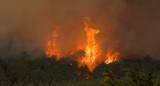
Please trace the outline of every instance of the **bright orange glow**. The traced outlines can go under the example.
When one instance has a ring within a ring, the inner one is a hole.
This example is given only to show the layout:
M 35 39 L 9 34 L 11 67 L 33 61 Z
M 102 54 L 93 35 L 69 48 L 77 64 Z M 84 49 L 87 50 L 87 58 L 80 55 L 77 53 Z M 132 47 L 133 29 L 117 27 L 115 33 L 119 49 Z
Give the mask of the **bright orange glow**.
M 82 58 L 81 62 L 80 60 L 80 65 L 87 65 L 90 71 L 94 71 L 93 70 L 96 66 L 96 59 L 100 56 L 101 52 L 99 49 L 99 46 L 97 42 L 96 44 L 96 41 L 95 36 L 101 31 L 97 29 L 90 28 L 87 22 L 89 21 L 89 19 L 87 16 L 84 21 L 86 34 L 87 34 L 87 44 L 85 48 L 85 53 L 86 53 L 84 58 Z M 80 47 L 79 47 L 80 49 L 82 48 Z
M 57 44 L 57 39 L 58 35 L 56 30 L 54 31 L 53 32 L 52 39 L 48 41 L 46 48 L 46 51 L 45 52 L 48 57 L 50 57 L 54 55 L 55 57 L 56 55 L 56 59 L 59 60 L 60 58 L 60 51 Z
M 79 44 L 78 43 L 77 50 L 84 50 L 84 48 Z
M 100 47 L 100 43 L 96 41 L 96 35 L 100 33 L 100 29 L 96 29 L 91 27 L 89 24 L 90 19 L 87 17 L 85 17 L 84 20 L 84 26 L 85 26 L 84 28 L 86 36 L 86 38 L 85 42 L 81 40 L 80 39 L 77 45 L 77 50 L 73 51 L 65 51 L 65 53 L 62 54 L 62 52 L 64 52 L 63 49 L 60 49 L 58 44 L 57 42 L 58 36 L 59 36 L 57 32 L 58 32 L 58 30 L 54 30 L 52 35 L 52 39 L 48 41 L 46 46 L 46 50 L 45 52 L 48 57 L 52 57 L 53 55 L 56 56 L 56 60 L 58 60 L 65 56 L 67 56 L 78 62 L 78 66 L 80 67 L 83 66 L 87 66 L 89 69 L 89 71 L 93 71 L 95 67 L 99 65 L 100 63 L 105 62 L 107 64 L 111 63 L 112 62 L 118 61 L 118 56 L 121 54 L 117 51 L 116 51 L 110 47 L 109 47 L 107 52 L 108 53 L 104 53 Z M 90 77 L 88 76 L 85 78 L 87 79 Z M 105 61 L 103 57 L 103 55 L 105 57 Z M 76 58 L 71 58 L 74 57 Z M 57 26 L 56 28 L 58 28 Z M 104 55 L 106 54 L 106 56 Z
M 116 51 L 114 53 L 114 50 L 110 48 L 108 48 L 108 51 L 106 57 L 107 58 L 105 62 L 107 64 L 112 63 L 110 62 L 114 62 L 118 60 L 118 55 L 119 57 L 120 53 Z

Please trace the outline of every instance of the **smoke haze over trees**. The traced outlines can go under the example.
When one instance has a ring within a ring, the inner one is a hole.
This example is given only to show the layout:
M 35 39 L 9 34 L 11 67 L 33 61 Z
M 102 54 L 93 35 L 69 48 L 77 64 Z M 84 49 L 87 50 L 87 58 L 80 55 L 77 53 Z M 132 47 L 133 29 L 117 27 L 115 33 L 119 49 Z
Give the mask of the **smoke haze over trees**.
M 38 55 L 43 55 L 44 47 L 49 39 L 50 39 L 52 34 L 51 32 L 57 28 L 54 27 L 59 26 L 60 28 L 58 41 L 62 49 L 62 53 L 65 53 L 67 51 L 74 51 L 76 48 L 78 40 L 85 40 L 85 35 L 84 26 L 82 20 L 82 18 L 86 16 L 90 17 L 92 27 L 100 29 L 100 33 L 97 35 L 97 39 L 100 43 L 102 48 L 103 48 L 104 52 L 109 45 L 120 51 L 122 56 L 126 56 L 131 54 L 142 55 L 150 55 L 154 58 L 158 59 L 160 56 L 159 54 L 160 50 L 160 41 L 159 37 L 160 27 L 159 23 L 160 21 L 160 13 L 159 8 L 160 10 L 159 0 L 115 0 L 55 0 L 13 0 L 15 1 L 7 0 L 1 0 L 0 3 L 0 58 L 14 58 L 18 57 L 18 55 L 24 51 L 31 55 L 30 58 L 36 58 L 40 56 Z

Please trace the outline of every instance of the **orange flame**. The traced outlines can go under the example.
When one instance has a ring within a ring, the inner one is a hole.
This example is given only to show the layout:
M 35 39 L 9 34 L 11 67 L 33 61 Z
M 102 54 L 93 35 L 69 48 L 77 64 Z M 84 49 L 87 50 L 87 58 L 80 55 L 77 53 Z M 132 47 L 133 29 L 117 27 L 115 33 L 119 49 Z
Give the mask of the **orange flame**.
M 99 51 L 99 46 L 97 42 L 96 44 L 96 40 L 95 37 L 100 31 L 96 29 L 90 28 L 87 22 L 89 21 L 89 19 L 87 16 L 84 21 L 85 26 L 85 30 L 87 34 L 87 44 L 85 48 L 85 52 L 86 52 L 84 59 L 83 57 L 80 63 L 82 65 L 87 65 L 90 71 L 94 71 L 93 70 L 96 66 L 96 60 L 99 56 L 101 53 L 100 49 Z
M 46 47 L 46 51 L 45 52 L 48 57 L 52 57 L 51 56 L 55 55 L 57 60 L 61 59 L 60 58 L 60 51 L 57 44 L 57 39 L 58 35 L 56 30 L 54 31 L 53 32 L 52 38 L 54 39 L 49 40 Z
M 108 51 L 106 56 L 107 60 L 106 59 L 105 63 L 108 64 L 112 62 L 114 62 L 118 60 L 118 55 L 119 57 L 120 53 L 116 51 L 114 53 L 114 50 L 110 48 L 108 48 Z
M 93 70 L 96 66 L 102 62 L 102 61 L 106 63 L 107 64 L 108 64 L 112 62 L 118 61 L 118 57 L 120 54 L 119 52 L 115 51 L 111 48 L 109 47 L 107 52 L 105 61 L 103 61 L 105 59 L 103 58 L 99 57 L 103 55 L 100 54 L 102 54 L 99 43 L 97 42 L 96 41 L 96 37 L 95 39 L 96 35 L 101 31 L 99 29 L 95 29 L 91 27 L 90 27 L 88 23 L 90 19 L 87 17 L 85 17 L 84 20 L 85 30 L 87 38 L 87 44 L 80 42 L 79 42 L 77 47 L 77 51 L 73 51 L 69 53 L 68 52 L 64 53 L 67 55 L 65 56 L 70 56 L 75 54 L 76 52 L 80 50 L 84 50 L 85 51 L 85 55 L 80 56 L 76 56 L 79 58 L 77 59 L 79 64 L 78 65 L 79 67 L 84 66 L 86 65 L 89 69 L 90 71 L 94 71 Z M 48 57 L 50 57 L 54 55 L 55 57 L 56 55 L 56 60 L 59 60 L 60 58 L 60 56 L 62 56 L 60 51 L 59 46 L 57 42 L 58 34 L 56 29 L 55 31 L 53 31 L 52 39 L 48 41 L 46 46 L 46 50 L 45 52 Z M 57 29 L 60 27 L 56 27 Z

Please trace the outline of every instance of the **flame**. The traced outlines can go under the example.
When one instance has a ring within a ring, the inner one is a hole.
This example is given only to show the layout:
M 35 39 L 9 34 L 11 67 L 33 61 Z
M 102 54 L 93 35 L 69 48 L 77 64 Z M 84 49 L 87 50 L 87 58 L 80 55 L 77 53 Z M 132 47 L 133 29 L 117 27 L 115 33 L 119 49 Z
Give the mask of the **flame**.
M 83 51 L 85 52 L 85 56 L 84 54 L 79 56 L 78 55 L 76 59 L 73 59 L 78 62 L 78 66 L 80 67 L 83 66 L 87 66 L 91 72 L 92 72 L 95 67 L 102 62 L 105 62 L 107 64 L 108 64 L 112 62 L 118 61 L 118 57 L 120 54 L 119 52 L 114 50 L 110 47 L 108 49 L 107 53 L 105 57 L 106 58 L 105 61 L 103 60 L 105 59 L 100 57 L 102 53 L 100 47 L 100 45 L 97 41 L 96 43 L 96 38 L 95 38 L 98 33 L 100 33 L 100 31 L 101 30 L 90 27 L 88 23 L 91 20 L 87 17 L 85 17 L 84 20 L 85 30 L 87 39 L 85 44 L 83 41 L 79 41 L 77 46 L 77 50 L 76 51 L 72 51 L 68 53 L 67 51 L 65 54 L 65 56 L 71 56 L 75 54 L 75 56 L 78 51 Z M 57 41 L 58 36 L 59 36 L 57 32 L 59 31 L 56 31 L 60 29 L 58 29 L 59 27 L 55 27 L 57 28 L 57 30 L 54 30 L 52 35 L 52 39 L 48 41 L 46 46 L 46 50 L 45 52 L 48 57 L 50 57 L 54 55 L 55 57 L 56 55 L 56 60 L 59 60 L 61 55 L 61 57 L 62 57 L 60 49 L 58 44 Z M 87 80 L 87 77 L 86 78 Z
M 96 60 L 99 56 L 101 53 L 100 49 L 99 51 L 99 46 L 97 42 L 96 44 L 96 41 L 95 36 L 101 31 L 97 29 L 90 28 L 87 22 L 89 21 L 89 19 L 87 16 L 84 21 L 85 29 L 87 36 L 87 44 L 85 48 L 85 53 L 86 53 L 84 58 L 80 61 L 80 65 L 87 65 L 90 71 L 94 71 L 93 70 L 96 66 Z M 81 47 L 78 48 L 83 49 Z
M 118 60 L 118 56 L 121 54 L 117 51 L 114 52 L 114 50 L 110 48 L 108 48 L 108 51 L 106 55 L 107 61 L 106 59 L 105 63 L 108 64 L 112 62 L 114 62 Z
M 52 39 L 48 41 L 46 48 L 46 51 L 45 52 L 48 57 L 50 57 L 54 55 L 55 57 L 56 55 L 56 59 L 59 60 L 60 58 L 60 52 L 59 48 L 57 44 L 57 36 L 58 38 L 57 30 L 56 30 L 54 31 L 53 32 Z

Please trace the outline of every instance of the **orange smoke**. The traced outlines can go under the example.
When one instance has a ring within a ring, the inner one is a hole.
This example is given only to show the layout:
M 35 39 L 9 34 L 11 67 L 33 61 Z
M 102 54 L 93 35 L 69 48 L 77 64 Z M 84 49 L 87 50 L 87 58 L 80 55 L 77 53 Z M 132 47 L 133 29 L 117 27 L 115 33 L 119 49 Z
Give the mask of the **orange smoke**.
M 54 55 L 55 57 L 56 55 L 56 59 L 59 60 L 60 58 L 60 50 L 57 43 L 57 36 L 58 38 L 57 30 L 53 31 L 52 39 L 48 41 L 46 48 L 46 51 L 45 52 L 48 57 L 50 57 Z
M 107 51 L 106 58 L 107 58 L 105 62 L 107 64 L 112 63 L 110 62 L 114 62 L 118 60 L 118 56 L 121 54 L 117 51 L 112 50 L 114 49 L 108 48 L 108 53 Z
M 94 71 L 93 70 L 96 66 L 96 59 L 100 56 L 101 52 L 99 48 L 98 42 L 97 44 L 96 41 L 95 37 L 100 31 L 100 30 L 89 27 L 88 23 L 86 23 L 90 20 L 89 19 L 87 16 L 84 21 L 86 34 L 87 34 L 87 44 L 85 48 L 85 53 L 86 53 L 84 58 L 80 61 L 80 65 L 87 65 L 90 71 Z

